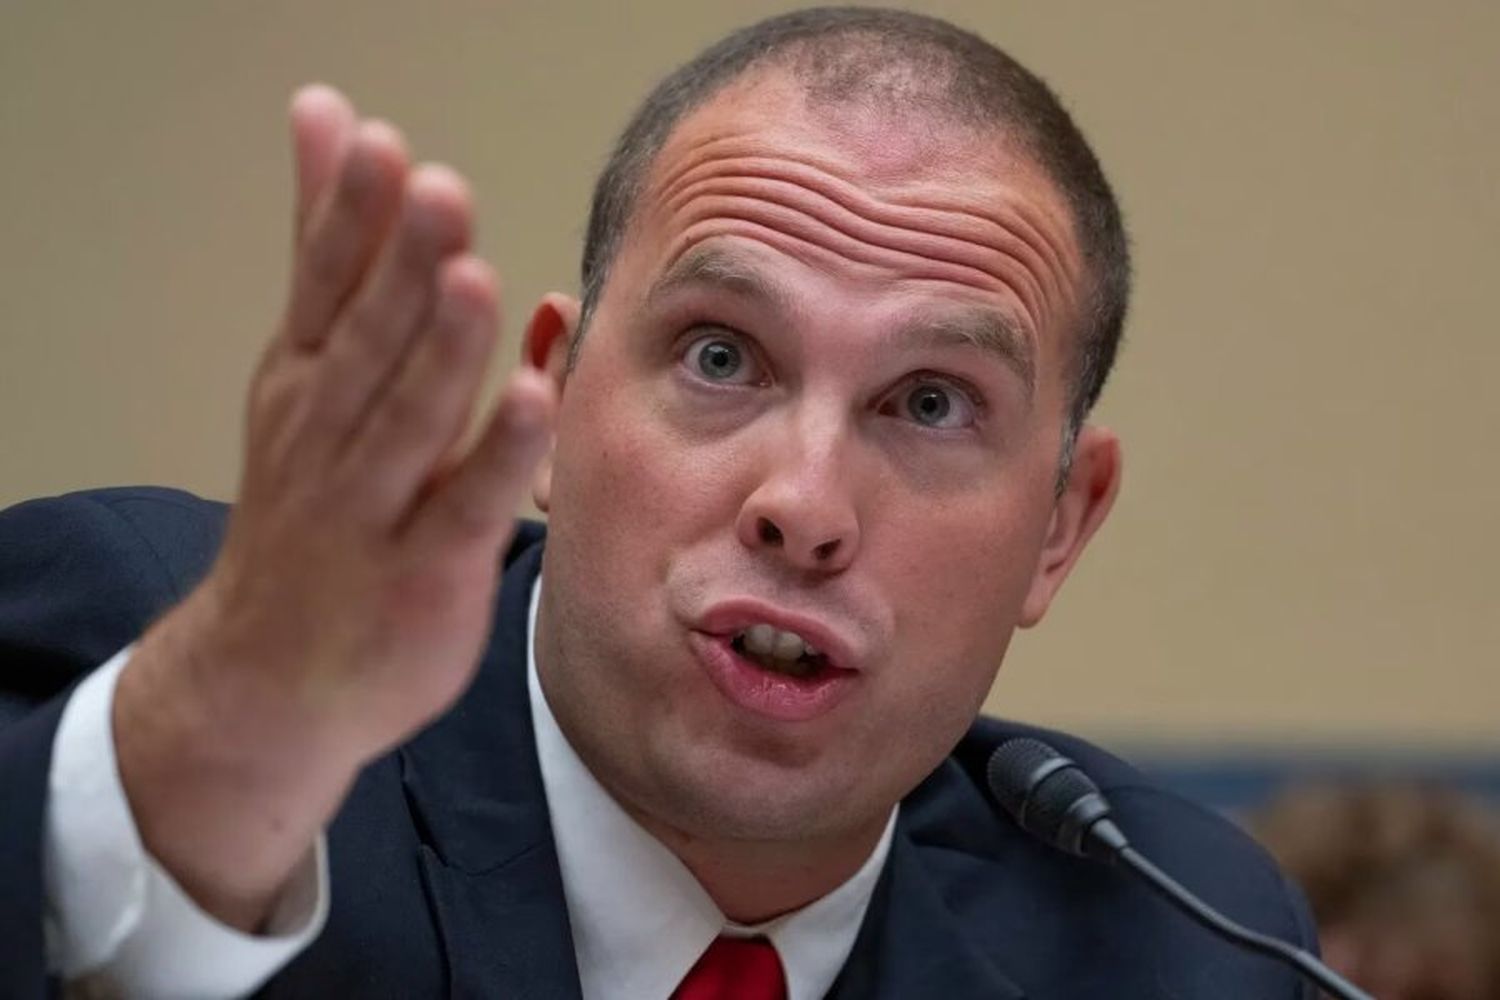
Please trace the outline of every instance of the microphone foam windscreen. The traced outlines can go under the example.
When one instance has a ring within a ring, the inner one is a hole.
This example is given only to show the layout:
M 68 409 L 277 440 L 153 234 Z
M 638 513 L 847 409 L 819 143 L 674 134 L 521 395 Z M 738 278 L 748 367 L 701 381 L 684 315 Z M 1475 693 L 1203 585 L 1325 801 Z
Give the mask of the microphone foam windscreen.
M 1048 843 L 1070 850 L 1075 848 L 1061 842 L 1070 809 L 1083 798 L 1098 791 L 1097 786 L 1076 764 L 1045 743 L 1029 738 L 1017 738 L 1002 744 L 992 754 L 987 769 L 987 777 L 992 791 L 1001 805 L 1020 825 Z
M 991 790 L 1003 808 L 1014 817 L 1019 818 L 1036 776 L 1048 765 L 1059 757 L 1057 751 L 1041 741 L 1022 737 L 1006 741 L 994 750 L 987 765 L 987 779 Z

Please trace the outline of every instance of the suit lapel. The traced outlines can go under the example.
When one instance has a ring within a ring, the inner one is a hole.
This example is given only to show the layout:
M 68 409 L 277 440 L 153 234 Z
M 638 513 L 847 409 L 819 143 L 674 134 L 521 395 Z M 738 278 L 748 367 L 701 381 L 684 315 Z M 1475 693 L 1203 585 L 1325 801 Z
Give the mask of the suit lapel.
M 577 998 L 580 993 L 562 885 L 536 753 L 526 683 L 527 619 L 531 588 L 540 566 L 541 544 L 533 544 L 512 561 L 502 580 L 493 639 L 474 682 L 459 704 L 400 751 L 403 785 L 421 831 L 420 869 L 448 964 L 451 994 L 456 997 Z
M 943 899 L 930 875 L 924 870 L 916 847 L 899 825 L 887 863 L 876 888 L 849 959 L 828 995 L 833 1000 L 865 1000 L 872 998 L 939 997 L 951 1000 L 970 998 L 1025 1000 L 1026 994 L 970 942 L 970 929 L 962 925 Z

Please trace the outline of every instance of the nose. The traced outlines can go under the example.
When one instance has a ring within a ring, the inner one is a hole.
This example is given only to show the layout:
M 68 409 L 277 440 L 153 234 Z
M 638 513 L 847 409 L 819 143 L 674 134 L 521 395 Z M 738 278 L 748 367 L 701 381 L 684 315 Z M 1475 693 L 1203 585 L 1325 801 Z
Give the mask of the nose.
M 765 473 L 739 510 L 737 536 L 747 548 L 775 556 L 792 567 L 807 572 L 830 574 L 844 571 L 854 559 L 860 541 L 860 520 L 855 502 L 854 461 L 840 428 L 826 426 L 822 428 L 802 427 L 767 443 Z

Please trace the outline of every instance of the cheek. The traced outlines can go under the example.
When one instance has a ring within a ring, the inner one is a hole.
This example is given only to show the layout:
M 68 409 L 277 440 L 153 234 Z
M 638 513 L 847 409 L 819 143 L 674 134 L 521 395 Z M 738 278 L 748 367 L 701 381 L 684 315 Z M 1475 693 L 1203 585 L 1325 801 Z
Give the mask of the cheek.
M 987 697 L 1017 624 L 1035 558 L 1036 546 L 1021 528 L 999 520 L 992 508 L 985 516 L 959 516 L 960 511 L 932 512 L 913 520 L 909 530 L 893 524 L 891 530 L 903 540 L 886 576 L 898 615 L 899 643 L 892 661 L 895 684 L 886 692 L 882 732 L 903 731 L 911 738 L 910 756 L 924 769 L 934 765 L 965 732 Z
M 694 525 L 721 515 L 719 462 L 713 449 L 692 446 L 677 439 L 668 429 L 649 392 L 628 384 L 577 386 L 576 403 L 560 415 L 552 508 L 560 524 L 578 525 L 599 547 L 601 559 L 605 551 L 642 558 L 666 556 L 670 550 L 661 548 L 660 538 L 680 536 Z
M 886 578 L 908 640 L 904 644 L 919 658 L 937 662 L 959 682 L 970 673 L 979 678 L 973 683 L 987 687 L 989 681 L 981 675 L 996 668 L 1015 629 L 1040 556 L 1043 533 L 1035 515 L 991 492 L 982 498 L 925 505 L 905 521 L 883 525 L 882 532 L 890 534 L 890 544 L 878 547 L 890 554 L 879 557 L 887 564 Z

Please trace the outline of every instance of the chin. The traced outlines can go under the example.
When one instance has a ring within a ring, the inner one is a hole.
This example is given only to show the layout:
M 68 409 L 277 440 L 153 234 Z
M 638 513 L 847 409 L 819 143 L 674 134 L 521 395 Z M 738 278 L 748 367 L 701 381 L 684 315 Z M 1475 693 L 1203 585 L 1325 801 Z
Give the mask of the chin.
M 867 803 L 870 786 L 841 778 L 838 774 L 806 766 L 788 767 L 759 755 L 729 748 L 710 751 L 698 744 L 682 754 L 668 751 L 658 759 L 651 805 L 653 813 L 672 826 L 694 837 L 758 841 L 794 841 L 827 837 L 871 821 L 888 807 Z

